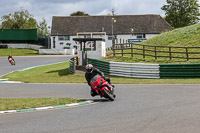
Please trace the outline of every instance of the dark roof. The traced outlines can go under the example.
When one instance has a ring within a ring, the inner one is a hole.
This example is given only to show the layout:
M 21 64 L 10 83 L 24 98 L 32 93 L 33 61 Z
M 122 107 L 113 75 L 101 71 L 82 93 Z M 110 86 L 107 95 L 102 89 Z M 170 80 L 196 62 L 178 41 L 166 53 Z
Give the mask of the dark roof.
M 144 33 L 155 34 L 165 32 L 170 30 L 173 28 L 159 15 L 117 15 L 115 16 L 53 16 L 52 23 L 51 35 L 76 35 L 78 31 L 79 32 L 101 32 L 103 31 L 111 35 L 112 31 L 112 18 L 116 18 L 116 22 L 114 24 L 114 34 L 131 34 L 131 28 L 135 29 L 134 30 L 134 33 Z

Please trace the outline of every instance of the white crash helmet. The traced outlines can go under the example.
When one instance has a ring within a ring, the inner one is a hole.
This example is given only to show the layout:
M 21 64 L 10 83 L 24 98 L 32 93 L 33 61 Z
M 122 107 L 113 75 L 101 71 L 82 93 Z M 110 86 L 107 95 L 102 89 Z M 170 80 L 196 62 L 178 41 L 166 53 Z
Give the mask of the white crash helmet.
M 88 73 L 92 73 L 93 69 L 93 65 L 91 64 L 87 64 L 86 67 L 86 72 Z

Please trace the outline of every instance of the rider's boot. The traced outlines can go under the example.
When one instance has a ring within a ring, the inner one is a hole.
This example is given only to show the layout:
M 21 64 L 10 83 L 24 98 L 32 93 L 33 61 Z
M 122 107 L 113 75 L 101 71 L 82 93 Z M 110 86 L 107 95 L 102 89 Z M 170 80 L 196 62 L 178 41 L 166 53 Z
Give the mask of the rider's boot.
M 111 85 L 114 89 L 115 86 L 111 84 Z
M 93 98 L 94 96 L 98 95 L 97 92 L 91 89 L 90 94 Z

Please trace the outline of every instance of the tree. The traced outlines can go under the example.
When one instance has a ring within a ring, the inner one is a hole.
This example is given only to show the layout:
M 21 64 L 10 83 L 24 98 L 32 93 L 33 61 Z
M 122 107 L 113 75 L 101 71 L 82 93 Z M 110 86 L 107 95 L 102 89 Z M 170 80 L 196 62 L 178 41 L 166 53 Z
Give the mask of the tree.
M 88 16 L 90 15 L 86 13 L 81 11 L 76 11 L 78 12 L 74 12 L 69 15 L 71 16 Z
M 165 11 L 165 19 L 169 24 L 175 28 L 183 27 L 186 26 L 198 23 L 200 14 L 199 9 L 199 7 L 198 0 L 166 0 L 167 4 L 160 8 Z
M 50 34 L 48 30 L 47 25 L 45 18 L 42 18 L 42 21 L 38 23 L 40 24 L 37 25 L 38 29 L 38 35 L 42 35 L 41 36 L 45 35 L 49 35 Z
M 3 22 L 2 21 L 1 28 L 4 29 L 36 29 L 37 27 L 38 35 L 48 35 L 50 34 L 48 30 L 46 21 L 43 17 L 42 22 L 37 23 L 36 19 L 30 14 L 28 10 L 23 10 L 25 9 L 21 8 L 21 11 L 17 11 L 12 14 L 11 13 L 7 15 L 2 16 L 1 18 Z
M 33 29 L 37 28 L 37 23 L 36 19 L 33 18 L 33 15 L 29 14 L 28 10 L 21 9 L 21 11 L 17 11 L 12 14 L 11 13 L 7 15 L 2 16 L 1 18 L 3 22 L 2 21 L 1 28 L 4 29 Z

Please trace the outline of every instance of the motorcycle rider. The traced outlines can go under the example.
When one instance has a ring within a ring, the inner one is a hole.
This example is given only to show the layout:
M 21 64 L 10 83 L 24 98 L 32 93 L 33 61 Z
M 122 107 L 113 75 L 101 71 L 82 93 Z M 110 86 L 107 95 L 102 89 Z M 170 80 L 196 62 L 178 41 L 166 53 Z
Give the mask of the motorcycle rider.
M 93 97 L 97 95 L 98 95 L 97 92 L 92 89 L 92 85 L 90 84 L 90 80 L 95 76 L 99 74 L 99 75 L 111 85 L 110 80 L 110 78 L 108 78 L 104 77 L 104 73 L 102 72 L 98 69 L 94 67 L 93 66 L 92 64 L 88 64 L 87 66 L 86 64 L 86 70 L 85 77 L 87 81 L 89 86 L 91 87 L 91 91 L 90 92 L 91 96 L 93 96 Z M 111 86 L 114 88 L 114 85 Z M 109 86 L 106 87 L 111 88 Z
M 11 54 L 10 55 L 9 53 L 8 60 L 11 64 L 12 59 L 14 62 L 13 56 L 12 58 Z

